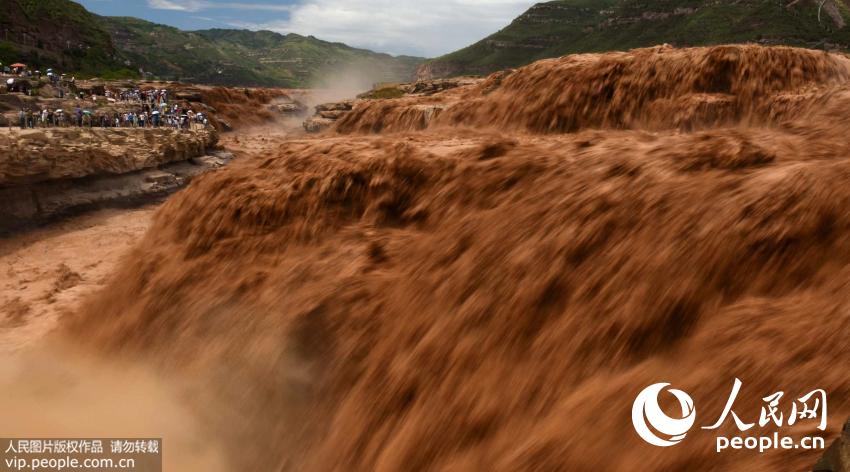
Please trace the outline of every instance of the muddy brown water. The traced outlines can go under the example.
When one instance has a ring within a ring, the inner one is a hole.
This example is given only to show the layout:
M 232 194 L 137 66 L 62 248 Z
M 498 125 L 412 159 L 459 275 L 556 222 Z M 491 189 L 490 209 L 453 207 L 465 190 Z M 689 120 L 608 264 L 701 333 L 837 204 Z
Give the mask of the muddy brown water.
M 748 422 L 756 420 L 765 395 L 781 390 L 791 397 L 821 387 L 829 393 L 829 426 L 823 434 L 804 421 L 782 433 L 833 438 L 850 411 L 850 306 L 850 211 L 847 62 L 843 56 L 796 49 L 736 46 L 680 50 L 665 48 L 549 60 L 440 95 L 361 104 L 329 134 L 314 138 L 274 138 L 253 148 L 236 166 L 199 178 L 156 211 L 150 227 L 110 277 L 108 284 L 62 320 L 58 336 L 91 355 L 142 364 L 181 386 L 202 432 L 220 442 L 231 470 L 809 470 L 820 451 L 714 452 L 713 435 L 696 429 L 677 447 L 657 448 L 642 442 L 631 425 L 632 400 L 649 383 L 670 382 L 693 397 L 700 426 L 716 420 L 736 377 L 745 385 L 733 407 Z M 729 422 L 717 434 L 737 434 Z

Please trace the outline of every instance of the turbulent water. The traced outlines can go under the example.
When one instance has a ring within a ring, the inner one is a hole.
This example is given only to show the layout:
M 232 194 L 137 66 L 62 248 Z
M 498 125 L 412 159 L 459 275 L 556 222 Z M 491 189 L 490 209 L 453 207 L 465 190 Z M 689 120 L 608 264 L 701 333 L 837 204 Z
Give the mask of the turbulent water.
M 274 118 L 274 114 L 267 105 L 271 101 L 282 98 L 289 98 L 287 94 L 280 90 L 272 89 L 245 89 L 241 91 L 222 87 L 210 87 L 201 89 L 202 102 L 209 105 L 213 114 L 209 115 L 214 126 L 220 130 L 230 128 L 242 128 L 261 125 L 270 121 Z
M 850 414 L 850 184 L 850 97 L 848 60 L 841 56 L 799 49 L 732 46 L 679 50 L 663 48 L 547 60 L 439 95 L 362 103 L 327 136 L 286 142 L 276 153 L 257 156 L 193 182 L 158 211 L 153 226 L 104 290 L 68 321 L 67 332 L 76 343 L 156 364 L 175 377 L 197 379 L 197 408 L 211 433 L 227 444 L 232 470 L 611 470 L 808 470 L 821 451 L 715 452 L 712 436 L 695 431 L 673 449 L 648 446 L 633 432 L 630 413 L 634 396 L 648 384 L 664 381 L 692 394 L 700 425 L 712 423 L 719 416 L 736 376 L 744 382 L 734 410 L 747 421 L 756 419 L 764 396 L 781 389 L 790 397 L 820 387 L 830 392 L 828 440 Z M 793 435 L 817 433 L 810 421 L 784 432 Z M 734 436 L 734 425 L 726 424 L 720 431 Z

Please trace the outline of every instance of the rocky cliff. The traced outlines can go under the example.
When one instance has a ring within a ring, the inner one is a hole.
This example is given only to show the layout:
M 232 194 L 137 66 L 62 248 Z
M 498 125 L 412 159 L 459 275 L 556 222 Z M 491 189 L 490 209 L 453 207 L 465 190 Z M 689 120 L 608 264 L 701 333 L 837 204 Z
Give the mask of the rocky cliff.
M 20 131 L 10 130 L 0 133 L 0 180 L 0 186 L 31 183 L 51 180 L 126 173 L 203 155 L 217 143 L 217 133 L 211 130 L 184 132 L 167 129 L 108 129 L 53 128 Z
M 0 234 L 36 224 L 69 214 L 107 205 L 119 205 L 144 201 L 166 195 L 186 184 L 193 176 L 226 163 L 227 155 L 209 156 L 219 137 L 214 130 L 180 131 L 165 129 L 112 129 L 108 130 L 69 128 L 70 129 L 0 130 Z

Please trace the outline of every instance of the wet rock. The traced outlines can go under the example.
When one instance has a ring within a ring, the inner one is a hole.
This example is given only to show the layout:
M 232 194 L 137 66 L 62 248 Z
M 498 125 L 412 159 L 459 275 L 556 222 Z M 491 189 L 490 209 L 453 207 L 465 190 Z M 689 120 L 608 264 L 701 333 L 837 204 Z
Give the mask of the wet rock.
M 157 170 L 153 170 L 146 173 L 144 177 L 145 182 L 161 185 L 168 185 L 172 184 L 175 179 L 174 173 L 172 174 Z
M 229 163 L 234 157 L 233 153 L 223 150 L 211 151 L 210 155 L 216 158 L 225 163 Z
M 122 207 L 158 201 L 186 185 L 196 176 L 222 167 L 227 161 L 217 156 L 202 156 L 186 161 L 169 163 L 153 169 L 146 169 L 124 174 L 59 180 L 7 187 L 0 186 L 0 229 L 0 235 L 6 235 L 16 231 L 95 209 L 107 207 Z
M 466 77 L 455 77 L 457 78 L 429 80 L 421 80 L 411 84 L 405 84 L 401 86 L 402 90 L 407 94 L 414 95 L 432 95 L 447 90 L 463 86 L 472 85 L 482 82 L 482 78 Z
M 309 133 L 318 133 L 331 127 L 333 123 L 353 109 L 356 102 L 355 100 L 344 100 L 344 101 L 320 104 L 315 107 L 315 115 L 307 120 L 303 123 L 304 129 Z
M 307 111 L 307 106 L 298 102 L 294 102 L 290 103 L 284 103 L 272 105 L 271 106 L 272 111 L 280 114 L 287 115 L 299 114 L 303 113 Z
M 319 116 L 318 116 L 307 119 L 303 124 L 304 128 L 308 133 L 318 133 L 327 129 L 331 127 L 335 120 L 333 120 Z
M 316 106 L 315 109 L 317 113 L 327 112 L 332 111 L 349 111 L 353 109 L 355 102 L 354 100 L 344 100 L 344 101 L 328 103 L 321 104 Z
M 225 165 L 230 161 L 211 155 L 207 156 L 203 156 L 191 159 L 190 162 L 196 165 L 205 166 L 211 168 L 218 168 Z
M 343 116 L 348 111 L 340 110 L 326 110 L 328 111 L 323 111 L 316 113 L 319 117 L 331 120 L 336 120 Z

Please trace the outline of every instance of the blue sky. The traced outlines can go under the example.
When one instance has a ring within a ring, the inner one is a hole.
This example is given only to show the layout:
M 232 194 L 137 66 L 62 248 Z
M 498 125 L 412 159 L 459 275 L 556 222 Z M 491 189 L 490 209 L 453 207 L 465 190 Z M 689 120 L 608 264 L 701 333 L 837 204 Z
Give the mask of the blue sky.
M 514 18 L 536 2 L 527 0 L 76 0 L 92 12 L 112 16 L 132 16 L 189 30 L 212 28 L 225 28 L 266 29 L 283 33 L 293 32 L 383 52 L 433 57 L 464 47 L 506 26 Z

